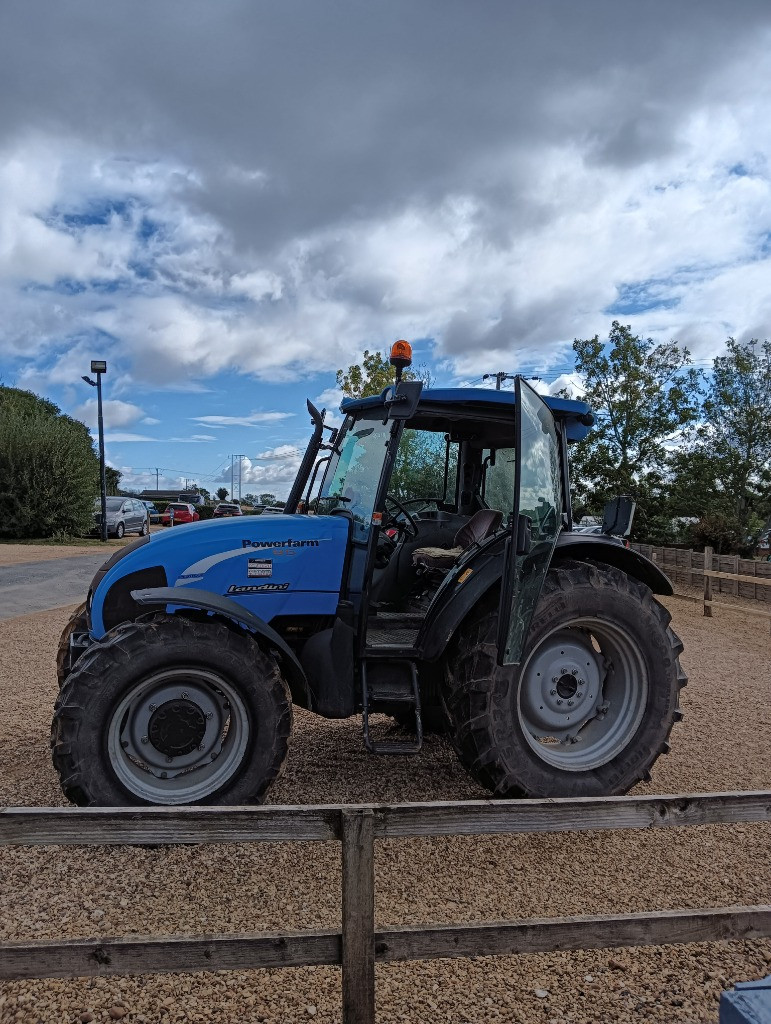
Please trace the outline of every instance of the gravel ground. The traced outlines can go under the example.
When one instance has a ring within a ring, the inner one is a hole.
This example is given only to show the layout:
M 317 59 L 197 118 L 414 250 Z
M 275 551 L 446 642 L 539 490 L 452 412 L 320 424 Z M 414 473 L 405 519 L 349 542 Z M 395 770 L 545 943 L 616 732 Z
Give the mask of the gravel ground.
M 487 920 L 771 902 L 771 825 L 733 825 L 657 831 L 383 841 L 377 844 L 377 920 L 379 925 Z M 339 926 L 339 847 L 333 843 L 154 848 L 33 848 L 0 850 L 0 939 L 292 929 Z M 736 981 L 771 974 L 771 940 L 397 964 L 377 968 L 378 1020 L 455 1024 L 610 1021 L 716 1022 L 718 994 Z M 682 698 L 686 721 L 674 731 L 671 755 L 658 761 L 651 783 L 637 788 L 639 793 L 771 788 L 771 683 L 768 624 L 733 614 L 707 621 L 690 601 L 669 601 L 686 648 L 684 660 L 691 681 Z M 340 1013 L 339 972 L 329 967 L 296 970 L 12 983 L 0 987 L 0 1021 L 70 1022 L 89 1010 L 94 1019 L 155 1022 L 337 1021 Z M 363 752 L 358 722 L 327 723 L 297 711 L 293 745 L 283 777 L 270 795 L 273 803 L 307 803 L 477 798 L 486 795 L 467 778 L 443 740 L 431 737 L 419 758 L 371 758 Z M 64 802 L 50 764 L 46 740 L 55 692 L 54 649 L 67 609 L 0 622 L 0 805 L 56 805 Z
M 96 549 L 96 545 L 62 545 L 52 546 L 40 544 L 0 544 L 0 566 L 9 566 L 53 560 L 81 555 L 93 554 Z M 106 551 L 105 558 L 109 558 L 112 553 L 112 548 L 122 545 L 126 541 L 108 541 L 104 548 L 111 549 Z

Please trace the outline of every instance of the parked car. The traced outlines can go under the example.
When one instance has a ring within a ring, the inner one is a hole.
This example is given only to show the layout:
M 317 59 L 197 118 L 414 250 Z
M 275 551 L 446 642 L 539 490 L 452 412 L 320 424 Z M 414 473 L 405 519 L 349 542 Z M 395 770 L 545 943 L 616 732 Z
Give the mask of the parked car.
M 173 512 L 173 525 L 176 525 L 198 521 L 200 517 L 191 504 L 178 502 L 172 502 L 161 516 L 161 524 L 164 526 L 172 526 L 172 510 Z
M 156 524 L 161 522 L 161 514 L 158 510 L 153 502 L 149 501 L 142 501 L 148 513 L 150 524 Z
M 106 500 L 107 535 L 121 538 L 127 533 L 135 532 L 144 536 L 149 530 L 149 519 L 148 512 L 143 502 L 137 499 L 114 496 L 108 496 Z M 92 532 L 99 535 L 101 531 L 101 498 L 96 498 L 94 505 L 94 524 Z
M 284 514 L 284 506 L 266 506 L 263 510 L 262 514 Z
M 243 513 L 241 508 L 238 504 L 232 503 L 220 502 L 215 508 L 213 512 L 213 518 L 229 517 L 234 516 L 241 516 Z

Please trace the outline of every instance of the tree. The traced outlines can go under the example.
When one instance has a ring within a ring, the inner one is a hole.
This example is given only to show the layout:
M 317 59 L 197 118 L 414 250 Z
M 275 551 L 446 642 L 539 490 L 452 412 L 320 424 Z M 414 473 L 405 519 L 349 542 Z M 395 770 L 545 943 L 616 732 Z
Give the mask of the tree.
M 120 481 L 122 477 L 121 471 L 107 465 L 105 468 L 106 494 L 110 495 L 118 495 L 120 492 Z
M 755 338 L 744 345 L 729 337 L 726 354 L 714 358 L 712 376 L 703 407 L 703 422 L 699 429 L 695 452 L 710 468 L 721 499 L 722 509 L 716 509 L 731 519 L 740 536 L 739 549 L 751 550 L 771 511 L 771 341 L 759 344 Z
M 335 381 L 346 397 L 357 399 L 381 394 L 384 389 L 394 383 L 394 369 L 387 358 L 379 353 L 364 350 L 362 364 L 352 364 L 346 371 L 338 370 Z M 423 363 L 416 367 L 404 369 L 403 378 L 407 380 L 421 380 L 425 387 L 430 387 L 433 382 L 433 378 L 429 369 Z
M 631 333 L 630 327 L 613 320 L 607 343 L 595 338 L 574 341 L 577 374 L 582 378 L 585 399 L 594 410 L 595 424 L 585 440 L 572 447 L 572 474 L 575 485 L 575 512 L 577 518 L 588 513 L 599 515 L 606 501 L 618 494 L 631 494 L 638 502 L 634 536 L 642 537 L 668 517 L 665 476 L 671 447 L 696 421 L 700 406 L 700 373 L 689 366 L 690 353 L 674 341 L 659 344 Z
M 211 495 L 208 489 L 199 486 L 198 490 L 199 494 L 204 498 L 204 502 L 208 502 L 211 501 Z
M 259 496 L 259 503 L 266 505 L 277 505 L 277 498 L 273 493 L 269 492 L 262 492 Z
M 54 404 L 31 393 L 0 386 L 0 535 L 13 538 L 46 537 L 56 534 L 74 534 L 86 532 L 93 524 L 94 499 L 99 491 L 99 465 L 88 428 L 81 422 L 63 414 Z
M 229 492 L 225 487 L 219 487 L 216 492 L 216 496 L 219 501 L 224 501 L 227 499 Z

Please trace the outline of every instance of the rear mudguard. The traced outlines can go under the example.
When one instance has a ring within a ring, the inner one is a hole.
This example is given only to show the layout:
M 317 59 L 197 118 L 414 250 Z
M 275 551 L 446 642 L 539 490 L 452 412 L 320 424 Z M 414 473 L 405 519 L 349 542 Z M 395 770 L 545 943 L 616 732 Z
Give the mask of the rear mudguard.
M 314 710 L 316 702 L 305 673 L 296 655 L 280 635 L 268 624 L 238 603 L 215 593 L 193 588 L 163 587 L 131 591 L 131 597 L 137 604 L 145 606 L 166 606 L 168 611 L 189 608 L 206 611 L 228 619 L 261 638 L 269 648 L 276 650 L 280 654 L 281 663 L 294 703 L 310 710 Z
M 435 662 L 442 655 L 458 627 L 466 617 L 501 579 L 504 563 L 505 540 L 499 537 L 485 543 L 465 557 L 451 570 L 438 592 L 423 624 L 418 641 L 422 659 Z M 669 579 L 654 562 L 616 540 L 600 535 L 584 535 L 565 532 L 560 535 L 552 560 L 552 564 L 566 559 L 603 563 L 617 568 L 648 586 L 653 593 L 669 596 L 674 592 Z

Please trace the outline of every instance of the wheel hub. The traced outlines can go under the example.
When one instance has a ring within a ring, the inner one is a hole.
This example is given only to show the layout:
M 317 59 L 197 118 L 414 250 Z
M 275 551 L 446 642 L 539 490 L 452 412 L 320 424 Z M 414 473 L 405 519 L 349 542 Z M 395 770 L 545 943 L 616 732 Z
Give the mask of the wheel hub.
M 582 724 L 595 714 L 602 695 L 602 675 L 596 652 L 587 638 L 575 630 L 558 632 L 536 652 L 523 673 L 520 695 L 521 706 L 534 734 L 564 740 L 575 735 Z
M 566 699 L 573 698 L 578 689 L 578 682 L 576 676 L 569 673 L 565 673 L 559 679 L 556 685 L 557 692 L 561 698 Z
M 180 699 L 167 701 L 155 710 L 151 715 L 148 726 L 148 734 L 150 741 L 157 750 L 166 755 L 172 757 L 188 754 L 200 745 L 206 732 L 206 716 L 198 705 L 189 700 Z

